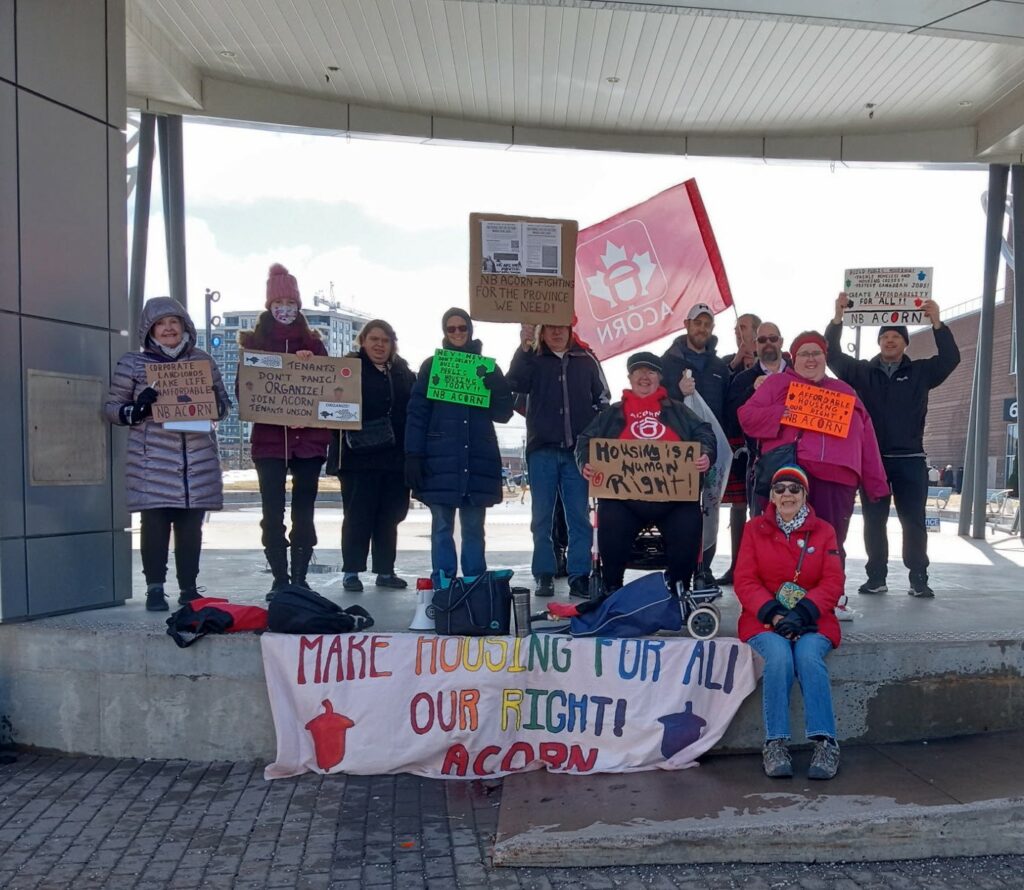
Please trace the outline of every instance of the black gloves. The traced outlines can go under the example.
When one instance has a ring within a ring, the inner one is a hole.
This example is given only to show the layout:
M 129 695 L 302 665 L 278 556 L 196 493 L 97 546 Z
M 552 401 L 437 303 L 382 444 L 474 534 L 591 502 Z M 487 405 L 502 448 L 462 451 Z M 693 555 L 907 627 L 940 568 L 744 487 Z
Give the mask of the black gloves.
M 496 369 L 487 373 L 482 366 L 477 369 L 478 376 L 480 377 L 483 384 L 488 390 L 491 390 L 498 378 L 498 373 Z
M 773 628 L 776 633 L 788 639 L 796 639 L 808 630 L 803 621 L 802 617 L 794 610 L 792 610 Z
M 134 402 L 123 404 L 119 412 L 119 417 L 122 423 L 131 426 L 139 425 L 148 417 L 152 416 L 152 407 L 160 394 L 151 386 L 147 386 L 137 395 Z
M 420 455 L 406 455 L 405 460 L 405 482 L 407 486 L 415 491 L 421 489 L 424 481 L 423 464 L 423 457 Z
M 796 604 L 774 628 L 775 632 L 789 639 L 795 639 L 807 633 L 817 630 L 817 620 L 820 613 L 817 607 L 805 598 Z

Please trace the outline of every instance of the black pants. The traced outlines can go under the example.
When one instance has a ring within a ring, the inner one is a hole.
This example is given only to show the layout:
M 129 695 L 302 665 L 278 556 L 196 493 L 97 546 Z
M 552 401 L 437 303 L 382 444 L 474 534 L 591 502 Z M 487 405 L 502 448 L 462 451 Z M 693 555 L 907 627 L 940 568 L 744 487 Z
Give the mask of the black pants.
M 156 508 L 141 511 L 141 524 L 140 547 L 144 574 L 147 584 L 165 583 L 166 579 L 170 537 L 173 528 L 176 577 L 181 591 L 195 587 L 198 574 L 202 541 L 202 526 L 206 511 L 198 509 Z
M 602 576 L 607 591 L 622 587 L 624 573 L 633 542 L 642 528 L 651 523 L 655 524 L 661 533 L 665 546 L 668 574 L 671 581 L 688 581 L 693 574 L 701 544 L 701 527 L 700 506 L 696 503 L 626 501 L 601 498 L 598 503 L 598 542 L 602 563 Z
M 890 502 L 894 502 L 903 533 L 903 561 L 912 579 L 926 580 L 929 562 L 927 554 L 927 534 L 925 520 L 928 482 L 925 458 L 882 458 L 893 494 L 871 504 L 861 492 L 865 544 L 867 555 L 866 569 L 868 580 L 879 582 L 886 580 L 889 551 L 886 528 L 890 509 Z
M 314 511 L 320 472 L 324 458 L 293 458 L 289 460 L 270 458 L 254 460 L 257 472 L 262 503 L 262 543 L 264 548 L 271 549 L 288 547 L 289 540 L 293 547 L 312 548 L 317 544 L 317 538 L 314 523 Z M 287 539 L 284 521 L 286 476 L 290 469 L 292 476 L 291 509 L 291 533 Z
M 388 575 L 394 572 L 397 544 L 397 528 L 407 515 L 409 504 L 409 490 L 405 485 L 402 471 L 369 470 L 341 473 L 342 496 L 344 512 L 342 534 L 343 572 L 361 572 L 367 569 L 367 556 L 372 541 L 373 571 L 378 574 Z

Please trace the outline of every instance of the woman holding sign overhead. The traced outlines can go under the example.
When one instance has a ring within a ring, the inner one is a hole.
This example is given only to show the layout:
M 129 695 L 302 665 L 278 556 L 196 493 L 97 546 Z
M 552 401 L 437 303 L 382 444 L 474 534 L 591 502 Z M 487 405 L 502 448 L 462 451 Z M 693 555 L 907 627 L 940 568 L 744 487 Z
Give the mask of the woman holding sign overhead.
M 320 473 L 332 435 L 329 429 L 291 427 L 254 423 L 251 438 L 251 454 L 257 472 L 262 505 L 262 544 L 274 579 L 267 599 L 290 582 L 305 587 L 307 570 L 317 539 L 314 521 L 314 511 Z M 265 311 L 260 314 L 254 331 L 240 333 L 239 342 L 242 349 L 291 354 L 304 358 L 329 354 L 319 335 L 311 329 L 301 311 L 301 299 L 296 280 L 283 265 L 275 264 L 270 267 L 266 288 Z M 292 475 L 291 530 L 287 537 L 284 522 L 286 481 L 289 471 Z M 288 550 L 291 546 L 291 568 L 289 573 Z
M 359 350 L 350 355 L 361 360 L 362 429 L 334 433 L 328 457 L 328 472 L 336 473 L 341 481 L 344 512 L 342 528 L 343 586 L 346 591 L 357 592 L 364 590 L 359 574 L 367 569 L 367 557 L 372 541 L 372 560 L 378 588 L 404 589 L 408 582 L 394 574 L 398 526 L 405 518 L 409 505 L 409 490 L 404 481 L 404 442 L 407 407 L 415 376 L 404 359 L 398 355 L 397 337 L 392 326 L 384 320 L 374 319 L 365 323 L 358 336 Z
M 464 576 L 476 576 L 486 571 L 484 523 L 486 508 L 502 501 L 502 465 L 493 422 L 505 423 L 513 416 L 513 397 L 498 365 L 488 372 L 489 360 L 482 361 L 477 371 L 489 396 L 488 406 L 467 403 L 480 401 L 438 391 L 433 368 L 435 358 L 428 358 L 421 366 L 409 400 L 405 437 L 405 477 L 415 496 L 429 506 L 432 518 L 431 535 L 432 579 L 436 588 L 441 585 L 441 577 L 454 578 L 459 566 L 454 540 L 455 515 L 458 510 L 461 527 L 461 569 Z M 453 307 L 444 314 L 442 349 L 479 356 L 483 345 L 472 337 L 474 327 L 467 311 Z
M 195 361 L 204 372 L 208 362 L 217 419 L 223 418 L 231 406 L 217 365 L 210 355 L 196 347 L 196 329 L 185 308 L 170 296 L 147 300 L 141 315 L 138 332 L 142 350 L 121 356 L 114 371 L 103 413 L 112 424 L 129 427 L 126 463 L 126 500 L 129 511 L 140 513 L 140 545 L 143 569 L 147 585 L 146 606 L 147 611 L 168 611 L 164 590 L 171 530 L 174 534 L 174 553 L 180 605 L 200 597 L 196 587 L 202 540 L 202 525 L 206 510 L 220 510 L 223 505 L 222 478 L 214 429 L 173 429 L 154 419 L 154 405 L 161 394 L 149 382 L 147 367 Z M 188 404 L 188 394 L 178 404 Z
M 809 501 L 816 514 L 835 529 L 841 553 L 845 562 L 844 543 L 858 487 L 862 488 L 868 498 L 875 500 L 888 494 L 888 485 L 872 422 L 863 404 L 848 384 L 826 376 L 827 343 L 821 333 L 810 331 L 798 334 L 791 346 L 793 365 L 781 373 L 768 376 L 750 399 L 738 409 L 738 418 L 744 434 L 760 441 L 760 461 L 771 461 L 771 451 L 786 448 L 784 463 L 799 463 L 810 477 Z M 792 411 L 808 385 L 852 400 L 852 410 L 838 410 L 837 419 L 822 417 L 819 424 L 811 424 L 827 431 L 793 425 L 805 413 Z
M 700 452 L 695 461 L 695 470 L 706 473 L 717 457 L 717 443 L 711 425 L 702 421 L 685 405 L 671 399 L 662 383 L 661 359 L 653 353 L 640 351 L 626 360 L 630 387 L 623 391 L 622 401 L 607 408 L 592 421 L 578 437 L 575 454 L 577 463 L 585 479 L 596 484 L 601 478 L 591 463 L 590 444 L 592 439 L 683 441 L 699 443 Z M 598 545 L 601 556 L 604 587 L 608 594 L 622 587 L 625 568 L 634 538 L 647 525 L 656 524 L 664 539 L 670 582 L 687 581 L 693 574 L 701 544 L 700 501 L 621 499 L 598 498 Z

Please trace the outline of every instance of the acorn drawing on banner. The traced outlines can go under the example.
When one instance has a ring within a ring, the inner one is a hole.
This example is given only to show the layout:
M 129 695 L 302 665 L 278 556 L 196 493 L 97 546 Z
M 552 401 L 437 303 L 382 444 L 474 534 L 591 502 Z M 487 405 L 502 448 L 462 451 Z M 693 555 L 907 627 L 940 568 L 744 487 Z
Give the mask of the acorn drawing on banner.
M 305 726 L 312 736 L 317 766 L 321 770 L 328 771 L 342 762 L 345 755 L 347 730 L 355 726 L 355 722 L 345 715 L 335 712 L 332 703 L 328 700 L 322 700 L 324 712 L 311 719 Z
M 692 702 L 687 701 L 683 712 L 664 715 L 658 718 L 658 722 L 662 723 L 664 727 L 661 748 L 662 756 L 668 759 L 699 740 L 702 730 L 707 724 L 707 720 L 692 712 Z

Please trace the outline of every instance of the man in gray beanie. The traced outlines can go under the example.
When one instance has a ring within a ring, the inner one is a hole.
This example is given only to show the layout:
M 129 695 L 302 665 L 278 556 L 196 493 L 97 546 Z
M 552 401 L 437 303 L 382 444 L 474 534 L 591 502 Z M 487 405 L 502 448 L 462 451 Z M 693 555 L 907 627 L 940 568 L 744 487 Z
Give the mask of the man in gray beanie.
M 879 354 L 870 360 L 855 359 L 841 350 L 842 316 L 849 303 L 846 293 L 840 293 L 835 303 L 833 319 L 826 329 L 828 367 L 838 378 L 853 386 L 871 416 L 892 494 L 873 503 L 862 497 L 867 579 L 858 592 L 862 594 L 887 593 L 888 542 L 886 528 L 890 507 L 890 501 L 894 501 L 903 532 L 903 561 L 909 572 L 909 595 L 928 599 L 934 596 L 928 582 L 927 534 L 925 520 L 928 483 L 928 470 L 923 438 L 930 390 L 942 384 L 960 362 L 960 354 L 951 330 L 941 322 L 939 306 L 930 299 L 920 307 L 932 326 L 937 354 L 929 358 L 912 360 L 904 353 L 910 342 L 906 325 L 883 325 L 878 333 Z

